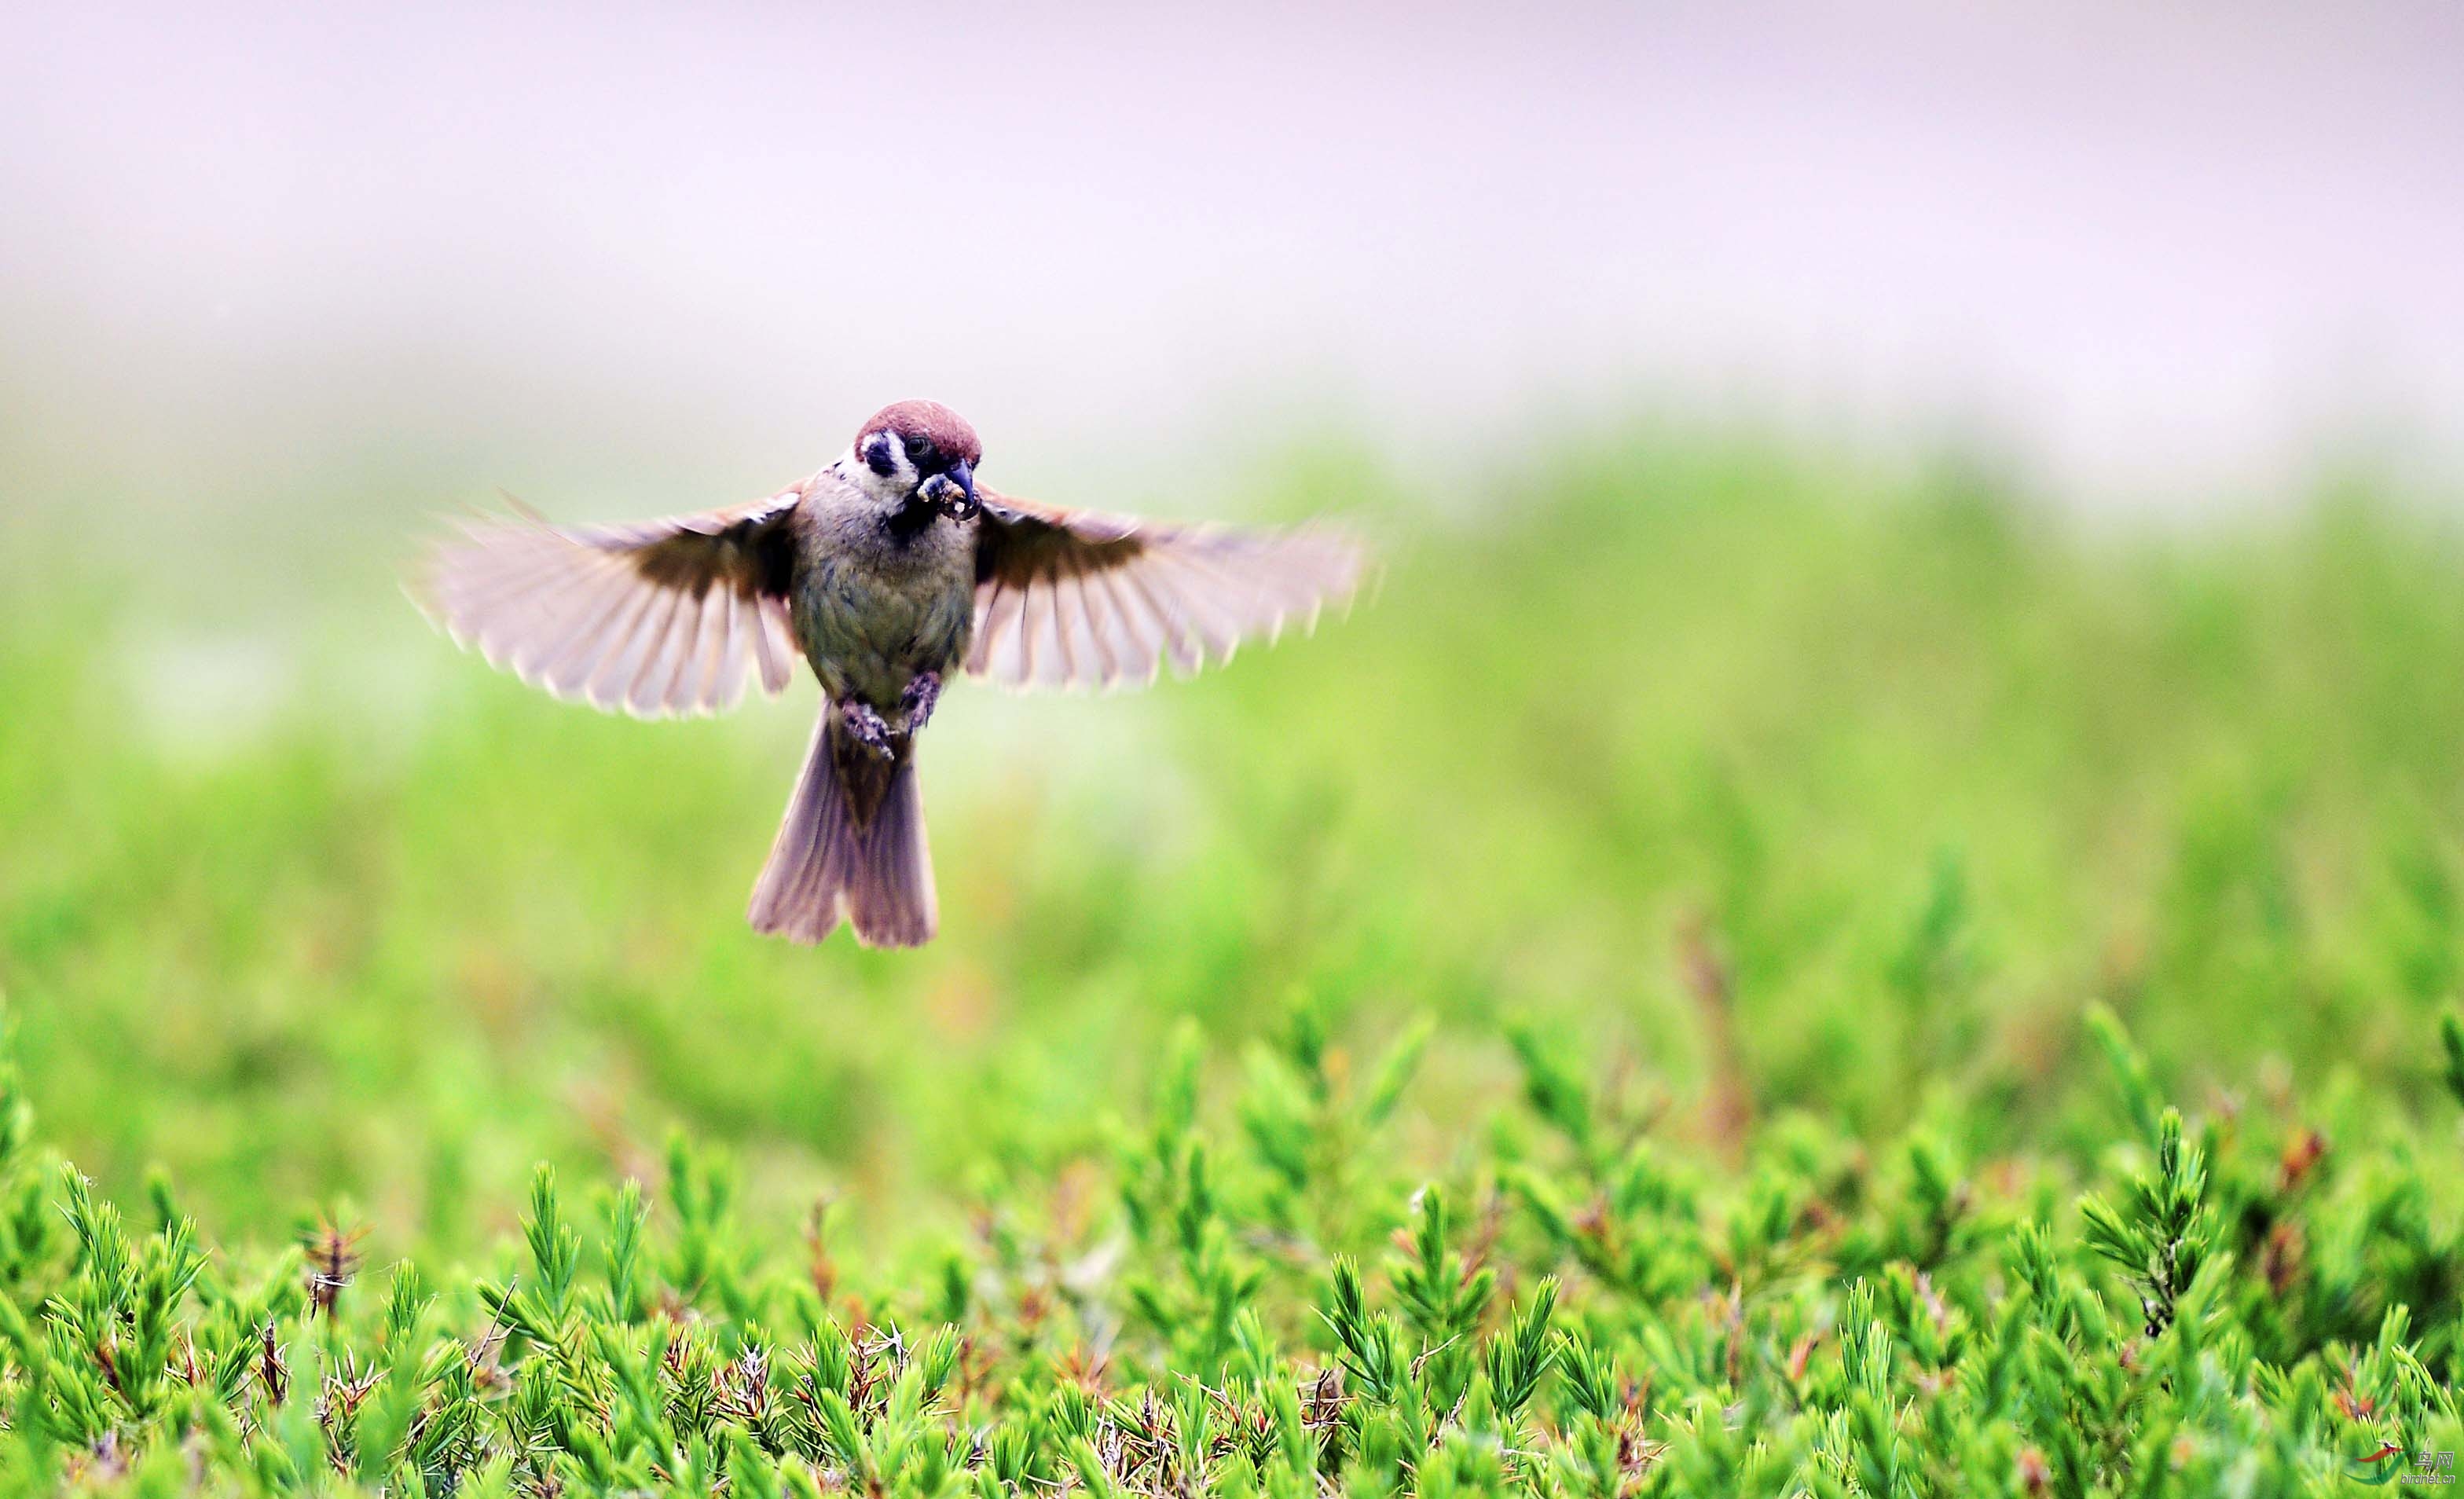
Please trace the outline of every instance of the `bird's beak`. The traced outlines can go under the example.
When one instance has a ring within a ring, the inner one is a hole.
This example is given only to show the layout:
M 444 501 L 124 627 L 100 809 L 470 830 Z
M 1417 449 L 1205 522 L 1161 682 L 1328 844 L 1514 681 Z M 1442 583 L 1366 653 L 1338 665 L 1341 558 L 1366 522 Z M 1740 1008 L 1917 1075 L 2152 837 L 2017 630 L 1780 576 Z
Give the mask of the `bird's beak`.
M 971 518 L 980 509 L 980 504 L 975 485 L 971 465 L 963 460 L 954 464 L 935 479 L 934 499 L 952 519 L 963 519 Z

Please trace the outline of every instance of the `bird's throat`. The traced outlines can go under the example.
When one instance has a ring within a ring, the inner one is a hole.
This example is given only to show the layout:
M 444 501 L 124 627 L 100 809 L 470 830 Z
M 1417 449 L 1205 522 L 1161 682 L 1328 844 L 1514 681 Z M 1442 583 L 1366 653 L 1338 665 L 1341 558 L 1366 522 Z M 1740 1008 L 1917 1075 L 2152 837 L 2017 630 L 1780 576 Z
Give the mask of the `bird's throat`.
M 910 494 L 898 507 L 888 514 L 884 521 L 885 528 L 893 539 L 902 543 L 909 542 L 928 529 L 942 513 L 939 506 L 924 497 L 919 490 Z

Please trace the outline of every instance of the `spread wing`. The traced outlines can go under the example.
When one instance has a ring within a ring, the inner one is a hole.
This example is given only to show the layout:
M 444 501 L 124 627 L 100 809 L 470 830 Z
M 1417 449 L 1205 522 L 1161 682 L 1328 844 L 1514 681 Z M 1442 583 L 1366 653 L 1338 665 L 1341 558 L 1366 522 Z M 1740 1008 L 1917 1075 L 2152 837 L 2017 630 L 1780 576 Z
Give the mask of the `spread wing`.
M 1177 524 L 1045 506 L 984 491 L 977 556 L 976 628 L 966 670 L 1010 689 L 1142 686 L 1154 680 L 1162 658 L 1186 676 L 1209 660 L 1226 661 L 1243 637 L 1276 635 L 1289 621 L 1309 628 L 1324 606 L 1346 599 L 1361 581 L 1366 558 L 1357 542 L 1329 528 L 1263 532 L 1199 524 Z
M 423 606 L 460 642 L 482 652 L 490 662 L 561 698 L 647 718 L 724 711 L 741 699 L 749 677 L 774 695 L 788 684 L 797 653 L 788 619 L 786 576 L 792 558 L 785 521 L 803 493 L 801 488 L 745 506 L 638 523 L 562 527 L 527 518 L 492 518 L 464 525 L 464 537 L 438 547 L 426 573 Z

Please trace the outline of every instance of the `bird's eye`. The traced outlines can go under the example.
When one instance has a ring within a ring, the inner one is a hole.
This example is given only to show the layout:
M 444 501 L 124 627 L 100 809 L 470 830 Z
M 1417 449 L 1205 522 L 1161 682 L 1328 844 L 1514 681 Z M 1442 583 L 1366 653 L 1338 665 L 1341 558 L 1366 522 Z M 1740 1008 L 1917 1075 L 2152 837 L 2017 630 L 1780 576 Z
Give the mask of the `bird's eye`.
M 920 466 L 931 461 L 935 452 L 935 445 L 929 436 L 918 435 L 908 441 L 907 448 L 911 458 Z

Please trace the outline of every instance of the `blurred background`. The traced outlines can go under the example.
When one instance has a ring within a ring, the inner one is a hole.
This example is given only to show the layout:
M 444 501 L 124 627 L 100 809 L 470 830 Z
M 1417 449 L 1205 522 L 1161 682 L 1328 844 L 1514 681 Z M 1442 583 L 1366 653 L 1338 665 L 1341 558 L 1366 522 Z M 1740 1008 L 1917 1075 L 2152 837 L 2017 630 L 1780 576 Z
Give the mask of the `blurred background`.
M 2455 443 L 2464 397 L 2464 196 L 2454 184 L 2464 108 L 2453 77 L 2464 19 L 2435 0 L 2344 5 L 1621 6 L 913 7 L 891 18 L 801 7 L 98 7 L 73 20 L 16 17 L 0 68 L 10 232 L 0 251 L 13 440 L 194 501 L 258 499 L 343 456 L 425 464 L 449 482 L 647 499 L 641 475 L 728 496 L 806 470 L 889 392 L 928 390 L 977 415 L 1010 478 L 1077 486 L 1210 443 L 1247 452 L 1331 428 L 1418 461 L 1429 478 L 1541 423 L 1657 407 L 1782 419 L 1882 441 L 1950 428 L 1982 434 L 2107 500 L 2185 502 L 2277 481 L 2327 433 Z
M 1752 1102 L 1883 1129 L 1936 1096 L 2059 1117 L 2080 1004 L 2103 997 L 2191 1075 L 2386 1078 L 2454 981 L 2464 654 L 2453 518 L 2464 429 L 2463 11 L 2379 0 L 2346 5 L 1012 7 L 99 6 L 0 19 L 0 980 L 51 1131 L 116 1185 L 166 1163 L 226 1232 L 347 1193 L 404 1239 L 463 1244 L 538 1157 L 627 1164 L 677 1124 L 737 1148 L 778 1212 L 840 1187 L 899 1213 L 1093 1138 L 1183 1014 L 1238 1048 L 1305 989 L 1365 1029 L 1434 1013 L 1430 1150 L 1511 1075 L 1482 1028 L 1522 1013 L 1582 1026 L 1681 1101 L 1741 1080 Z M 617 518 L 740 501 L 826 463 L 870 409 L 908 394 L 948 401 L 984 432 L 992 483 L 1061 502 L 1265 520 L 1335 511 L 1380 538 L 1385 586 L 1353 619 L 1199 683 L 1100 703 L 956 697 L 927 759 L 947 936 L 913 959 L 763 944 L 738 920 L 812 711 L 808 689 L 718 725 L 615 723 L 527 694 L 429 635 L 395 585 L 440 516 L 511 494 L 559 518 Z

